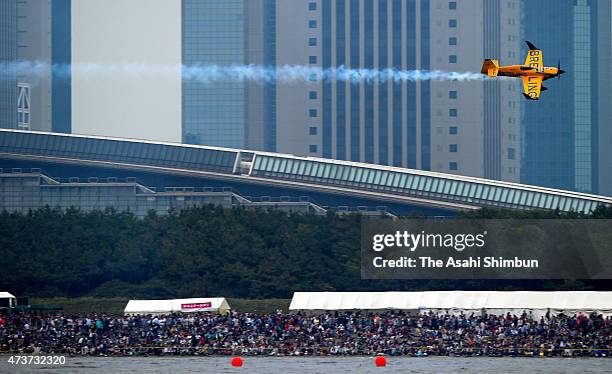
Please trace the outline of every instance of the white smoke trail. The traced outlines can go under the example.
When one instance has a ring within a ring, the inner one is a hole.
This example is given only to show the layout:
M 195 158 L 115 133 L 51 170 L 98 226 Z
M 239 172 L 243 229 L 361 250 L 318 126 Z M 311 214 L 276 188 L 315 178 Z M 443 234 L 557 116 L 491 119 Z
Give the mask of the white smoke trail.
M 122 64 L 57 64 L 51 65 L 45 62 L 22 61 L 13 63 L 0 63 L 0 78 L 6 78 L 15 75 L 33 78 L 47 76 L 52 73 L 59 78 L 68 78 L 71 74 L 89 76 L 127 74 L 131 75 L 168 74 L 173 75 L 180 72 L 184 80 L 204 83 L 223 82 L 245 82 L 268 83 L 272 82 L 289 83 L 328 81 L 346 81 L 354 84 L 362 82 L 390 82 L 443 81 L 479 81 L 489 79 L 483 74 L 471 72 L 454 72 L 434 70 L 363 69 L 350 69 L 343 66 L 335 68 L 324 69 L 317 67 L 298 65 L 284 65 L 275 67 L 260 65 L 229 65 L 225 66 L 209 64 L 185 65 Z

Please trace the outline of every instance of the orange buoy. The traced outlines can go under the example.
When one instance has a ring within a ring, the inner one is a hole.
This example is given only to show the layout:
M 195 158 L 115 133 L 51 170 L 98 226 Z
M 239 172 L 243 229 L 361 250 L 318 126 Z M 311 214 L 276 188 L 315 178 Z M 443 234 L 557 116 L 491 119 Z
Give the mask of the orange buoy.
M 243 361 L 241 357 L 233 357 L 231 362 L 232 366 L 237 367 L 242 367 L 243 365 Z
M 380 355 L 375 358 L 375 365 L 378 367 L 385 367 L 387 362 L 385 356 Z

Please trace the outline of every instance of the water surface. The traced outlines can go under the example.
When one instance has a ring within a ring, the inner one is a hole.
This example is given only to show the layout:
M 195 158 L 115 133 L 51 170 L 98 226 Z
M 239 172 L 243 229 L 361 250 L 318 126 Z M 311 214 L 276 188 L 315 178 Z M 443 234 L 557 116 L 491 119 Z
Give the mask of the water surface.
M 103 373 L 107 374 L 128 373 L 170 373 L 174 374 L 185 373 L 267 373 L 282 374 L 293 373 L 352 373 L 391 372 L 414 373 L 522 373 L 612 373 L 612 358 L 498 358 L 476 357 L 427 357 L 421 358 L 399 357 L 387 357 L 387 367 L 381 368 L 375 367 L 373 357 L 244 357 L 244 367 L 238 368 L 232 367 L 230 357 L 79 357 L 66 357 L 66 365 L 11 365 L 7 362 L 9 355 L 0 355 L 0 373 Z

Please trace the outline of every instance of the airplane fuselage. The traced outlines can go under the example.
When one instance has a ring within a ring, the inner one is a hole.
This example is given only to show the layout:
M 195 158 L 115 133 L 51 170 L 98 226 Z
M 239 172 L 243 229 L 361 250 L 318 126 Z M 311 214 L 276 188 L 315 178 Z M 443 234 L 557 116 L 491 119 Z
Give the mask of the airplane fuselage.
M 529 50 L 524 65 L 516 65 L 500 66 L 499 61 L 494 59 L 485 59 L 480 72 L 490 77 L 512 77 L 521 78 L 523 85 L 523 95 L 530 100 L 539 100 L 541 91 L 548 90 L 542 84 L 544 81 L 554 77 L 558 77 L 566 72 L 560 68 L 560 61 L 557 67 L 547 67 L 543 66 L 542 51 L 538 49 L 530 42 L 526 40 Z
M 543 67 L 539 68 L 535 67 L 531 67 L 523 65 L 511 65 L 507 66 L 500 66 L 497 76 L 514 77 L 542 77 L 543 81 L 552 78 L 553 78 L 559 75 L 559 69 L 555 67 Z

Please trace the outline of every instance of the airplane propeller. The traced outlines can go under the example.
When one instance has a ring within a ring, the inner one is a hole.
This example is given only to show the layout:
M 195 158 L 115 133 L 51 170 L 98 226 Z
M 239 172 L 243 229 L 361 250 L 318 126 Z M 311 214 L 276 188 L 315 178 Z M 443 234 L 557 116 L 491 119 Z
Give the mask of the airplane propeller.
M 558 64 L 557 68 L 558 70 L 558 74 L 557 74 L 559 81 L 561 77 L 561 75 L 565 73 L 565 71 L 561 69 L 560 60 L 558 60 Z

